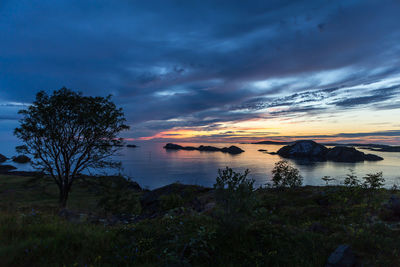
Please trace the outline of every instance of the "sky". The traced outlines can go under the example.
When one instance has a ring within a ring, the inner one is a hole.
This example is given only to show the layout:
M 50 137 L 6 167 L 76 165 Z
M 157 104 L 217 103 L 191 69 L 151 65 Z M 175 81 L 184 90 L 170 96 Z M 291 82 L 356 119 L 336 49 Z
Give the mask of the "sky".
M 129 140 L 220 142 L 248 142 L 266 140 L 285 140 L 310 139 L 326 142 L 351 142 L 400 144 L 400 1 L 332 0 L 299 1 L 173 0 L 143 1 L 125 0 L 0 0 L 0 141 L 13 140 L 12 130 L 18 126 L 19 116 L 16 112 L 33 102 L 36 93 L 41 90 L 48 92 L 64 87 L 95 96 L 113 95 L 113 101 L 124 110 L 131 129 L 121 135 Z

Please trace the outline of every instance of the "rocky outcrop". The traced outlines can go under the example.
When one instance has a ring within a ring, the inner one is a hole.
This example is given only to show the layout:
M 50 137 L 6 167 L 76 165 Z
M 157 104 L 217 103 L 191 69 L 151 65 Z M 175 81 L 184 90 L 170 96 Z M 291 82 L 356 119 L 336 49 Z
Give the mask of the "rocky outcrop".
M 245 151 L 240 148 L 236 146 L 230 146 L 229 148 L 225 147 L 221 149 L 221 152 L 232 154 L 239 154 Z
M 305 158 L 316 161 L 323 161 L 328 160 L 338 162 L 353 162 L 370 161 L 374 161 L 383 160 L 383 158 L 376 155 L 370 154 L 366 154 L 352 147 L 341 146 L 337 146 L 333 148 L 328 148 L 322 145 L 310 140 L 304 140 L 302 141 L 298 141 L 293 144 L 285 146 L 278 150 L 277 154 L 285 158 Z
M 144 216 L 153 216 L 162 215 L 165 211 L 163 205 L 163 201 L 165 201 L 165 196 L 169 196 L 173 197 L 177 200 L 180 200 L 182 205 L 197 211 L 202 211 L 206 203 L 203 203 L 203 199 L 200 197 L 212 190 L 213 189 L 194 185 L 186 185 L 178 183 L 167 185 L 144 193 L 141 198 L 142 214 Z
M 358 150 L 353 147 L 338 146 L 329 150 L 329 151 L 326 156 L 327 160 L 329 160 L 339 162 L 360 162 L 365 160 L 370 161 L 384 160 L 380 157 L 376 155 L 370 154 L 366 154 Z
M 279 149 L 277 153 L 281 156 L 287 158 L 312 158 L 316 160 L 325 160 L 326 156 L 327 152 L 328 154 L 329 149 L 322 145 L 310 140 L 306 140 L 302 141 L 298 141 L 293 144 L 285 146 L 280 149 Z
M 164 149 L 175 150 L 197 150 L 197 148 L 189 146 L 184 147 L 184 146 L 179 145 L 171 143 L 167 143 L 164 147 Z
M 0 163 L 2 163 L 6 161 L 7 161 L 8 158 L 1 154 L 0 155 Z
M 12 160 L 13 162 L 20 163 L 27 163 L 31 161 L 32 160 L 28 157 L 24 155 L 18 155 L 20 156 L 13 157 Z
M 171 143 L 169 143 L 164 146 L 164 149 L 171 150 L 189 150 L 189 151 L 193 150 L 204 151 L 213 152 L 217 152 L 219 151 L 224 153 L 235 154 L 239 154 L 245 151 L 236 146 L 225 147 L 223 148 L 219 148 L 211 146 L 204 146 L 202 145 L 198 147 L 188 146 L 183 146 Z

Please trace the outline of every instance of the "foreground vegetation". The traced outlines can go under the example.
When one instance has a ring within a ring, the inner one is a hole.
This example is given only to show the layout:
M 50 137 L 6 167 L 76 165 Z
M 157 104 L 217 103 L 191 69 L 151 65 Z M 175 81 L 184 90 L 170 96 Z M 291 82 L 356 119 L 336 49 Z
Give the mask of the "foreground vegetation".
M 390 190 L 373 187 L 361 186 L 354 174 L 349 174 L 346 186 L 298 187 L 299 178 L 292 169 L 285 169 L 293 183 L 284 183 L 292 186 L 279 186 L 285 175 L 277 177 L 275 186 L 254 190 L 252 181 L 247 179 L 247 173 L 241 174 L 227 169 L 220 171 L 214 189 L 207 189 L 196 186 L 172 185 L 162 190 L 150 192 L 139 190 L 134 183 L 118 177 L 94 178 L 89 177 L 76 183 L 70 196 L 68 212 L 57 210 L 58 190 L 50 178 L 37 178 L 0 175 L 0 261 L 2 266 L 207 266 L 324 266 L 330 254 L 341 244 L 349 244 L 355 253 L 359 263 L 365 266 L 400 266 L 400 219 L 395 212 L 387 207 L 389 199 L 400 194 L 396 189 Z

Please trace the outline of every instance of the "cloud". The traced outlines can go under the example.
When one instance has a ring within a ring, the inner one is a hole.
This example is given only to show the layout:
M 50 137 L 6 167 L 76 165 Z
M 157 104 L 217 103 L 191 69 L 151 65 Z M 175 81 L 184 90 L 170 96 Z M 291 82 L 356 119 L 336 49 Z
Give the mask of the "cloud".
M 0 45 L 0 98 L 7 102 L 31 102 L 38 90 L 50 91 L 65 86 L 92 95 L 106 95 L 112 93 L 117 104 L 123 106 L 134 135 L 139 137 L 153 134 L 158 131 L 180 127 L 192 127 L 217 128 L 222 123 L 242 121 L 248 119 L 305 116 L 315 120 L 318 114 L 328 114 L 367 106 L 376 109 L 395 109 L 399 107 L 399 87 L 388 90 L 395 85 L 383 83 L 389 78 L 400 76 L 400 62 L 396 59 L 400 51 L 400 30 L 398 23 L 399 1 L 348 1 L 344 2 L 298 1 L 221 1 L 217 2 L 209 0 L 198 2 L 178 1 L 95 1 L 74 1 L 22 0 L 17 4 L 13 1 L 3 1 L 0 5 L 0 31 L 5 35 Z M 7 117 L 13 117 L 15 110 L 7 110 Z

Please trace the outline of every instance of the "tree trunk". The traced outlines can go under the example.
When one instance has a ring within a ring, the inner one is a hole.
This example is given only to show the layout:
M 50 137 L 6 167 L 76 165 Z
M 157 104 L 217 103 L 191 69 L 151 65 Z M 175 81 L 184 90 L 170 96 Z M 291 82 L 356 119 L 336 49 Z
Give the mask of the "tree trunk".
M 59 205 L 60 209 L 65 209 L 67 205 L 68 196 L 69 192 L 68 187 L 64 188 L 60 187 L 59 201 Z

